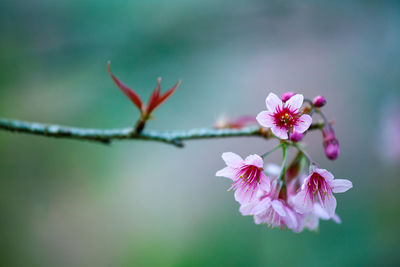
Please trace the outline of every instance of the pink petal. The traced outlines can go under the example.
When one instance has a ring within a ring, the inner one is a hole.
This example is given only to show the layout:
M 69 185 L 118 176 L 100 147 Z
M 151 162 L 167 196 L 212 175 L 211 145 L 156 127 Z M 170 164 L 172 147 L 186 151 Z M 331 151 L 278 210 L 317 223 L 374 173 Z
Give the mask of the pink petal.
M 318 228 L 319 222 L 319 218 L 315 215 L 311 213 L 305 217 L 303 222 L 305 227 L 309 229 L 310 230 L 316 230 Z
M 341 224 L 341 220 L 339 216 L 337 214 L 334 214 L 333 218 L 332 216 L 332 220 L 338 224 Z
M 288 208 L 285 209 L 286 213 L 286 215 L 287 216 L 283 217 L 283 220 L 289 229 L 291 229 L 296 232 L 298 232 L 299 231 L 298 226 L 297 218 L 296 217 L 293 211 L 292 211 Z
M 317 169 L 319 168 L 315 169 L 315 173 L 316 172 L 319 174 L 329 182 L 333 181 L 334 179 L 334 178 L 333 174 L 328 171 L 325 169 Z
M 286 100 L 285 106 L 290 108 L 290 110 L 296 110 L 296 111 L 302 106 L 304 98 L 303 95 L 299 94 L 297 94 L 293 96 L 287 101 Z
M 299 119 L 299 120 L 298 124 L 293 127 L 294 131 L 300 133 L 304 133 L 310 126 L 312 122 L 312 120 L 311 116 L 307 115 L 308 114 L 303 114 Z
M 272 127 L 274 124 L 274 120 L 272 116 L 271 117 L 270 112 L 266 111 L 261 111 L 256 117 L 257 122 L 262 126 L 268 128 Z
M 255 154 L 247 156 L 245 160 L 245 164 L 249 165 L 253 165 L 259 168 L 262 168 L 264 164 L 264 162 L 262 158 L 258 155 Z
M 222 154 L 222 159 L 225 161 L 226 165 L 235 168 L 240 167 L 244 162 L 242 158 L 238 155 L 232 152 L 226 152 Z
M 311 199 L 307 194 L 307 190 L 305 189 L 303 190 L 301 190 L 294 198 L 294 206 L 296 211 L 302 214 L 307 213 L 311 211 L 313 207 L 313 204 Z
M 247 203 L 240 206 L 239 210 L 243 216 L 253 215 L 252 211 L 255 206 L 256 203 L 254 202 L 249 202 L 251 203 Z
M 222 177 L 226 177 L 232 179 L 232 181 L 235 177 L 236 173 L 235 169 L 234 169 L 231 167 L 228 166 L 216 172 L 216 176 Z
M 330 218 L 334 216 L 337 203 L 335 198 L 332 194 L 332 196 L 328 196 L 325 198 L 325 202 L 323 206 L 323 207 L 327 212 Z
M 282 103 L 281 99 L 273 93 L 270 93 L 266 99 L 266 105 L 268 110 L 271 111 L 275 111 L 278 107 L 282 107 L 283 104 Z
M 279 200 L 275 200 L 271 202 L 272 206 L 277 213 L 281 216 L 286 216 L 286 212 L 285 212 L 283 204 Z
M 314 214 L 320 218 L 324 220 L 328 220 L 330 217 L 327 211 L 323 208 L 322 207 L 319 203 L 314 203 L 313 211 L 313 215 Z
M 277 137 L 281 139 L 288 139 L 287 129 L 286 131 L 286 129 L 275 126 L 274 125 L 271 129 L 273 134 Z
M 335 193 L 341 193 L 345 192 L 351 188 L 353 187 L 352 182 L 346 179 L 335 179 L 331 182 L 332 190 Z
M 260 180 L 260 187 L 263 191 L 268 192 L 270 192 L 271 188 L 271 183 L 267 176 L 263 173 L 261 173 Z
M 235 200 L 241 204 L 244 204 L 249 203 L 256 194 L 256 192 L 253 192 L 250 190 L 238 188 L 235 192 L 234 197 L 235 195 Z
M 264 214 L 271 205 L 271 201 L 269 197 L 266 198 L 259 202 L 258 203 L 253 209 L 252 211 L 254 215 L 258 215 L 259 216 Z
M 264 216 L 254 216 L 254 220 L 255 224 L 259 224 L 264 223 L 266 222 Z

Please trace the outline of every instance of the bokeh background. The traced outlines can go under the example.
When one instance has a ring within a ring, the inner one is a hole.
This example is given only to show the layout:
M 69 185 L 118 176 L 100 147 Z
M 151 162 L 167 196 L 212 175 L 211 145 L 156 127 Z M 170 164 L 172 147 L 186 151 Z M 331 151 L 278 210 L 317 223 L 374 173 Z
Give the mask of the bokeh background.
M 252 218 L 241 216 L 227 180 L 215 177 L 215 171 L 223 167 L 221 152 L 233 151 L 242 155 L 265 152 L 276 144 L 254 138 L 190 141 L 183 150 L 160 143 L 126 141 L 116 142 L 109 146 L 83 142 L 0 132 L 0 266 L 338 266 L 395 265 L 400 263 L 400 193 L 400 140 L 400 88 L 400 8 L 397 1 L 291 1 L 231 0 L 173 1 L 35 0 L 0 0 L 0 117 L 86 127 L 107 128 L 132 126 L 139 113 L 113 84 L 106 71 L 106 61 L 111 60 L 114 73 L 145 98 L 149 96 L 158 76 L 162 76 L 165 90 L 180 78 L 184 81 L 176 94 L 154 114 L 156 119 L 148 124 L 148 128 L 164 130 L 211 126 L 223 112 L 228 116 L 255 115 L 264 108 L 264 100 L 269 92 L 297 91 L 311 98 L 318 94 L 325 95 L 329 102 L 325 109 L 327 115 L 336 121 L 335 129 L 341 144 L 341 156 L 333 163 L 324 158 L 321 134 L 315 131 L 306 138 L 312 157 L 338 177 L 352 179 L 355 188 L 338 196 L 338 211 L 343 223 L 321 222 L 319 232 L 292 233 L 253 224 Z M 278 163 L 281 156 L 274 152 L 269 161 Z

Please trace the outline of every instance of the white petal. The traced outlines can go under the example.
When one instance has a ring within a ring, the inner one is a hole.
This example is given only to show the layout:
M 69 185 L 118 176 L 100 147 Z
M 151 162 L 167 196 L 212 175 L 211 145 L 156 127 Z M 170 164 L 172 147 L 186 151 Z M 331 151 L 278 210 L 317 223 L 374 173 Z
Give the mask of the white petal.
M 346 179 L 335 179 L 331 182 L 332 190 L 335 193 L 341 193 L 345 192 L 351 188 L 353 187 L 352 182 Z
M 277 137 L 281 139 L 288 139 L 287 129 L 286 131 L 286 129 L 275 126 L 271 128 L 273 134 Z
M 303 95 L 299 94 L 297 94 L 293 96 L 288 100 L 286 101 L 285 105 L 287 108 L 288 106 L 290 110 L 297 110 L 302 106 L 304 98 Z
M 216 172 L 216 176 L 222 177 L 226 177 L 231 179 L 233 180 L 236 174 L 236 170 L 231 167 L 228 166 Z
M 270 111 L 274 111 L 279 107 L 281 108 L 283 104 L 282 103 L 281 99 L 273 93 L 270 93 L 266 99 L 266 105 L 268 110 Z
M 266 111 L 261 111 L 256 117 L 257 122 L 262 126 L 268 128 L 272 127 L 274 124 L 274 120 L 272 116 L 271 117 L 270 112 Z
M 303 114 L 299 119 L 299 120 L 298 124 L 293 127 L 294 131 L 300 133 L 304 133 L 310 126 L 312 122 L 312 120 L 311 116 L 307 115 L 308 114 Z
M 225 161 L 226 165 L 235 168 L 240 167 L 244 162 L 242 158 L 238 155 L 232 152 L 226 152 L 222 154 L 222 159 Z

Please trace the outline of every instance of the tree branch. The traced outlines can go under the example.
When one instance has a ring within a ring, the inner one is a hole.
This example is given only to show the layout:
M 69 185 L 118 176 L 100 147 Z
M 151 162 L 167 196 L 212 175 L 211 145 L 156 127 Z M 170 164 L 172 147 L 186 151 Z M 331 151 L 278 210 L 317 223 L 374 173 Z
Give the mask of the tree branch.
M 0 118 L 0 130 L 25 133 L 50 137 L 59 138 L 66 138 L 78 140 L 91 141 L 107 144 L 114 140 L 120 140 L 124 139 L 131 140 L 141 140 L 156 141 L 165 143 L 180 147 L 184 146 L 183 141 L 187 140 L 198 139 L 226 138 L 229 137 L 248 137 L 253 136 L 268 139 L 272 137 L 269 131 L 264 130 L 258 126 L 254 126 L 237 129 L 225 129 L 203 128 L 180 131 L 166 131 L 144 130 L 140 133 L 135 133 L 133 128 L 101 129 L 93 129 L 72 127 L 50 124 L 46 124 L 34 122 L 29 122 Z M 320 129 L 325 125 L 322 121 L 311 125 L 309 130 Z

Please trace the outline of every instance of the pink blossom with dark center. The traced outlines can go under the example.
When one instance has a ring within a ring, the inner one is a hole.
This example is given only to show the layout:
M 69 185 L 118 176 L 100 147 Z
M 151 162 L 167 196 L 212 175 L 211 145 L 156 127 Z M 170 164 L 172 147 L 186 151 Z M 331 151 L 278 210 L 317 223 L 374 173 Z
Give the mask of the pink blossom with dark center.
M 259 190 L 256 197 L 251 202 L 242 204 L 240 208 L 240 211 L 243 216 L 252 215 L 254 216 L 254 223 L 259 224 L 264 223 L 271 227 L 287 228 L 291 229 L 296 232 L 300 232 L 300 222 L 301 216 L 298 216 L 291 206 L 288 205 L 285 194 L 281 194 L 278 180 L 275 179 L 272 186 L 270 192 Z
M 273 134 L 281 139 L 288 139 L 288 132 L 292 132 L 295 131 L 299 133 L 303 133 L 310 127 L 312 120 L 311 116 L 301 113 L 300 109 L 303 103 L 304 98 L 302 94 L 297 94 L 293 96 L 284 103 L 274 94 L 270 93 L 266 99 L 267 110 L 259 113 L 256 118 L 260 125 L 267 128 L 271 128 Z
M 235 199 L 240 203 L 244 203 L 248 202 L 252 200 L 259 189 L 261 188 L 266 191 L 270 191 L 270 181 L 267 177 L 263 172 L 263 160 L 258 154 L 250 155 L 244 160 L 238 155 L 232 152 L 227 152 L 222 154 L 222 157 L 225 162 L 227 166 L 216 173 L 216 176 L 220 176 L 229 178 L 234 181 L 232 185 L 228 190 L 235 190 Z
M 334 177 L 331 173 L 324 169 L 319 169 L 317 168 L 311 172 L 311 173 L 304 181 L 301 187 L 301 189 L 297 194 L 294 199 L 295 210 L 302 214 L 312 212 L 314 203 L 319 203 L 323 209 L 327 212 L 330 218 L 334 216 L 336 207 L 336 200 L 333 193 L 342 193 L 353 187 L 351 181 L 344 179 L 334 179 Z

